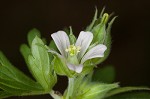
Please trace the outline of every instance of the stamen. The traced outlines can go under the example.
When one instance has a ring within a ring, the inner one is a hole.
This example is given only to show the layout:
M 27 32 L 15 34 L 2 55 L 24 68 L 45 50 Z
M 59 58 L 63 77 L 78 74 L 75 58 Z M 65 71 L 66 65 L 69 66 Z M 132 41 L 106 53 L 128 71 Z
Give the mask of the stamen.
M 73 44 L 74 45 L 70 45 L 69 48 L 68 47 L 65 51 L 69 53 L 71 57 L 72 56 L 77 55 L 80 51 L 81 47 L 80 46 L 76 46 Z

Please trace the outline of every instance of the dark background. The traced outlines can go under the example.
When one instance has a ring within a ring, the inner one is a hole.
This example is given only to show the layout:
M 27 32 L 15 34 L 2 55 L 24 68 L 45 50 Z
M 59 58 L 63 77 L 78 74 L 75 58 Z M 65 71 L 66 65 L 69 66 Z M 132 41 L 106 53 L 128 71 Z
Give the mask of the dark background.
M 106 8 L 106 12 L 110 13 L 115 11 L 115 15 L 119 16 L 113 25 L 112 34 L 113 40 L 113 44 L 112 51 L 108 59 L 103 63 L 99 66 L 101 67 L 105 65 L 110 64 L 114 65 L 116 70 L 117 75 L 116 78 L 116 82 L 122 82 L 120 83 L 123 87 L 128 85 L 131 86 L 135 85 L 136 86 L 142 85 L 146 86 L 150 86 L 150 48 L 149 44 L 150 38 L 150 8 L 150 4 L 149 0 L 55 0 L 57 1 L 51 0 L 5 0 L 1 0 L 0 3 L 0 48 L 13 64 L 18 68 L 30 76 L 29 72 L 19 51 L 19 48 L 22 43 L 27 43 L 26 39 L 27 33 L 29 30 L 35 27 L 41 31 L 43 37 L 45 37 L 49 40 L 51 39 L 50 34 L 57 31 L 62 29 L 66 26 L 72 26 L 75 34 L 77 34 L 87 26 L 91 21 L 93 17 L 96 5 L 100 12 L 104 5 Z M 14 97 L 8 99 L 31 99 L 35 98 L 38 99 L 45 98 L 50 99 L 49 95 L 42 96 L 22 97 Z M 62 78 L 60 83 L 56 89 L 60 90 L 66 86 L 66 79 Z

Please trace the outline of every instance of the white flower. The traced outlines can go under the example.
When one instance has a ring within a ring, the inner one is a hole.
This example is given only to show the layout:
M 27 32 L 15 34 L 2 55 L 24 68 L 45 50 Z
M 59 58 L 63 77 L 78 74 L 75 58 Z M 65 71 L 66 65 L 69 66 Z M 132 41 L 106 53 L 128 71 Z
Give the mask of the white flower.
M 75 44 L 71 45 L 70 44 L 69 38 L 67 34 L 63 31 L 59 31 L 57 32 L 52 34 L 51 36 L 53 39 L 57 47 L 61 54 L 61 55 L 54 51 L 50 50 L 49 51 L 49 52 L 54 53 L 60 56 L 65 58 L 67 61 L 67 65 L 69 69 L 74 71 L 78 73 L 81 73 L 83 68 L 83 63 L 87 60 L 94 58 L 103 57 L 104 55 L 104 53 L 107 48 L 105 45 L 101 44 L 99 44 L 95 46 L 88 51 L 87 50 L 89 47 L 93 39 L 93 34 L 91 32 L 87 32 L 81 31 Z

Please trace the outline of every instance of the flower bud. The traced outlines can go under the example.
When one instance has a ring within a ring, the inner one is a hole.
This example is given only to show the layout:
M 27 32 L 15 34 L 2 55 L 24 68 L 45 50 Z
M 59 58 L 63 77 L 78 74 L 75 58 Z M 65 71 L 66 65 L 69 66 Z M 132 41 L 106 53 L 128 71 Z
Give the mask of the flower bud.
M 108 21 L 110 17 L 111 16 L 107 13 L 104 13 L 103 15 L 104 9 L 102 11 L 99 18 L 97 18 L 97 8 L 93 19 L 93 20 L 91 24 L 92 24 L 92 26 L 90 25 L 91 26 L 90 29 L 88 25 L 87 29 L 93 33 L 93 38 L 92 45 L 102 44 L 106 45 L 107 49 L 104 55 L 104 57 L 100 58 L 91 59 L 89 63 L 98 64 L 104 61 L 108 56 L 110 52 L 111 46 L 111 34 L 110 36 L 111 31 L 111 27 L 116 17 L 114 17 L 109 23 Z
M 104 14 L 101 20 L 101 23 L 106 24 L 108 21 L 109 17 L 108 13 L 104 13 Z

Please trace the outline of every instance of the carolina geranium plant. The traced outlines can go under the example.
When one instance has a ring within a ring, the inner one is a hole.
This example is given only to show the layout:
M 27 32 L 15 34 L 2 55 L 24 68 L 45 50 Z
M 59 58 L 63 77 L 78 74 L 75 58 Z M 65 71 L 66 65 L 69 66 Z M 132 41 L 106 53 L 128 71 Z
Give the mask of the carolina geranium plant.
M 23 96 L 34 95 L 49 94 L 55 99 L 119 99 L 138 99 L 149 99 L 150 97 L 149 88 L 145 87 L 120 87 L 117 83 L 113 82 L 114 78 L 114 70 L 112 66 L 107 66 L 104 68 L 96 68 L 96 66 L 104 61 L 108 56 L 110 52 L 111 46 L 111 34 L 110 36 L 111 28 L 113 23 L 116 18 L 116 16 L 112 18 L 110 14 L 104 13 L 104 8 L 98 18 L 98 13 L 97 8 L 93 20 L 89 26 L 84 30 L 80 32 L 78 38 L 74 35 L 71 27 L 64 31 L 62 30 L 51 34 L 52 39 L 48 45 L 45 41 L 41 36 L 40 32 L 36 29 L 32 29 L 28 34 L 28 44 L 21 44 L 20 51 L 24 58 L 30 72 L 35 79 L 32 79 L 16 68 L 7 59 L 1 51 L 0 54 L 0 99 L 5 98 L 13 96 Z M 68 79 L 68 86 L 64 92 L 60 94 L 59 92 L 54 90 L 53 88 L 57 82 L 57 75 L 62 76 L 66 76 Z

